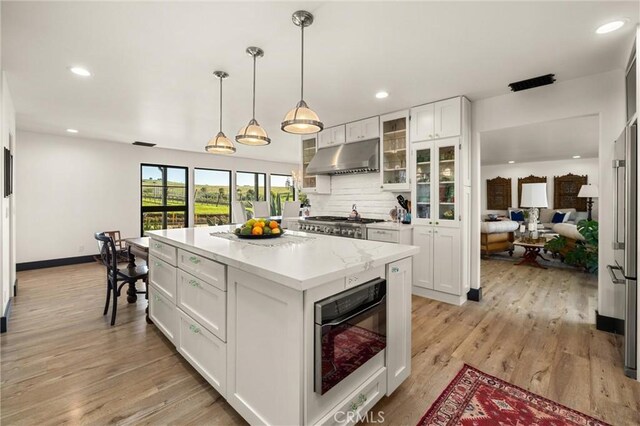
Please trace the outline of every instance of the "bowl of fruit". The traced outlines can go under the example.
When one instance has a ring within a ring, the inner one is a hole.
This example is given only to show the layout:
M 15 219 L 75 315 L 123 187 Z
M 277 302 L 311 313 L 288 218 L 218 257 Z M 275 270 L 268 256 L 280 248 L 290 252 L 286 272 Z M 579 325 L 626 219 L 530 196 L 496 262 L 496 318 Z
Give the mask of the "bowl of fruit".
M 255 239 L 274 238 L 281 237 L 284 233 L 284 231 L 276 221 L 270 221 L 266 219 L 250 219 L 241 226 L 235 229 L 234 234 L 243 239 Z

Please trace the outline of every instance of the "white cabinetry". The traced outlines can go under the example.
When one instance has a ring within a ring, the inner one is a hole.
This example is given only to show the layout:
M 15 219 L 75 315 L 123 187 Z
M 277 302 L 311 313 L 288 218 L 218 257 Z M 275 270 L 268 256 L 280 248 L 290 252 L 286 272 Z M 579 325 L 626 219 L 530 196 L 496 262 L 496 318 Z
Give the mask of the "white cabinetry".
M 226 347 L 225 343 L 214 335 L 208 330 L 179 309 L 179 336 L 177 344 L 177 349 L 190 364 L 223 396 L 226 394 Z
M 465 98 L 458 97 L 418 107 L 411 109 L 411 176 L 413 235 L 413 244 L 422 247 L 413 266 L 414 294 L 459 305 L 465 302 L 468 286 L 470 245 L 462 242 L 462 234 L 469 235 L 470 179 L 471 175 L 469 154 L 470 126 L 470 102 Z
M 460 305 L 466 300 L 466 294 L 462 290 L 462 263 L 460 233 L 460 229 L 434 226 L 416 226 L 414 229 L 413 244 L 419 246 L 421 250 L 414 263 L 413 270 L 413 293 L 425 297 L 431 298 L 445 302 Z
M 461 132 L 461 103 L 463 98 L 457 97 L 441 101 L 416 107 L 411 109 L 412 124 L 411 125 L 411 141 L 414 142 L 459 136 Z
M 409 191 L 410 174 L 409 169 L 410 164 L 409 157 L 408 141 L 409 115 L 409 111 L 401 111 L 399 112 L 385 115 L 380 117 L 380 149 L 381 187 L 383 190 L 398 191 Z
M 346 140 L 346 130 L 345 125 L 337 126 L 325 129 L 319 133 L 318 138 L 318 149 L 319 149 L 335 145 L 344 144 Z
M 175 343 L 177 328 L 177 313 L 175 303 L 164 296 L 155 285 L 150 284 L 148 289 L 149 307 L 149 317 L 158 328 L 171 342 Z
M 346 124 L 346 141 L 347 143 L 379 138 L 379 118 L 378 116 Z
M 387 317 L 387 333 L 388 337 L 386 353 L 387 381 L 387 388 L 386 395 L 390 395 L 410 374 L 411 370 L 411 319 L 409 315 L 398 315 L 394 313 L 411 311 L 412 259 L 407 258 L 388 264 L 386 272 L 388 293 L 388 309 L 390 313 Z
M 317 151 L 318 135 L 312 135 L 310 136 L 303 136 L 302 141 L 302 188 L 303 192 L 308 193 L 329 194 L 331 191 L 330 176 L 326 175 L 307 175 L 307 167 Z
M 367 226 L 367 240 L 386 242 L 401 244 L 411 245 L 412 237 L 411 227 L 407 225 L 398 225 L 390 223 L 383 223 L 385 222 L 377 224 L 371 224 Z

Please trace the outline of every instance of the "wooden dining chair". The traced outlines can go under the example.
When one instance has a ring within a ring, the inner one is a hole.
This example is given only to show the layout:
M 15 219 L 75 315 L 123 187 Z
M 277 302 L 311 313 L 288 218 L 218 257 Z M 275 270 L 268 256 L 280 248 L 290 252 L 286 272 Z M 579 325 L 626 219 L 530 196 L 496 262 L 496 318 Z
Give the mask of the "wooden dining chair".
M 122 287 L 126 284 L 133 285 L 136 281 L 141 280 L 147 282 L 148 276 L 148 268 L 146 264 L 139 266 L 124 264 L 120 268 L 118 264 L 119 262 L 118 252 L 115 244 L 113 238 L 103 232 L 95 234 L 95 239 L 102 243 L 101 256 L 102 262 L 106 268 L 107 274 L 107 288 L 106 301 L 103 315 L 107 314 L 110 302 L 111 296 L 113 296 L 113 303 L 111 319 L 111 325 L 114 326 L 117 310 L 117 298 L 120 296 Z M 144 291 L 135 291 L 139 294 L 146 294 L 146 286 Z

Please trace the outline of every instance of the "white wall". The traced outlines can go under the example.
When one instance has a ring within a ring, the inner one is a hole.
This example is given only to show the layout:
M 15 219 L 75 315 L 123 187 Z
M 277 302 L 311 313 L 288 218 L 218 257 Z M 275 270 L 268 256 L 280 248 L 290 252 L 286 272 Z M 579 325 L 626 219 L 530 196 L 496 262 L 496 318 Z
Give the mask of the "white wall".
M 480 268 L 479 229 L 481 210 L 481 185 L 480 166 L 481 132 L 571 117 L 599 114 L 599 184 L 601 196 L 598 200 L 599 206 L 599 224 L 600 234 L 599 261 L 598 310 L 599 314 L 619 318 L 624 318 L 624 295 L 622 286 L 613 286 L 604 266 L 613 262 L 612 238 L 613 232 L 613 197 L 612 193 L 613 183 L 612 165 L 613 155 L 613 143 L 624 128 L 625 117 L 624 73 L 622 69 L 566 81 L 560 81 L 555 84 L 534 89 L 481 100 L 472 103 L 472 123 L 473 135 L 472 146 L 474 186 L 473 191 L 473 228 L 472 287 L 476 288 L 480 286 Z
M 2 260 L 1 273 L 2 279 L 0 305 L 2 308 L 0 315 L 4 314 L 7 305 L 12 294 L 13 285 L 16 277 L 15 264 L 16 255 L 15 246 L 15 209 L 14 196 L 4 198 L 4 148 L 10 149 L 15 157 L 15 112 L 8 86 L 5 73 L 1 73 L 1 84 L 2 88 L 1 99 L 1 118 L 2 124 L 0 125 L 1 139 L 3 149 L 0 150 L 1 175 L 0 179 L 1 229 L 1 254 Z
M 486 183 L 488 179 L 492 179 L 499 176 L 505 178 L 511 178 L 512 196 L 512 203 L 511 207 L 518 207 L 518 195 L 517 186 L 518 178 L 522 178 L 531 175 L 547 177 L 547 195 L 549 208 L 554 208 L 554 176 L 561 176 L 570 173 L 577 175 L 588 175 L 588 184 L 598 185 L 599 167 L 599 161 L 596 157 L 586 159 L 567 159 L 555 161 L 547 161 L 523 163 L 481 166 L 481 188 L 482 210 L 483 215 L 490 213 L 502 213 L 506 211 L 496 211 L 487 209 L 487 187 Z M 597 221 L 598 203 L 598 199 L 594 199 L 593 216 Z
M 358 212 L 365 218 L 390 219 L 389 211 L 398 205 L 396 197 L 399 193 L 395 193 L 380 190 L 380 173 L 365 173 L 367 174 L 337 175 L 331 177 L 331 195 L 311 194 L 307 195 L 311 203 L 311 215 L 328 215 L 347 216 L 351 211 L 352 204 L 357 204 Z M 410 193 L 402 193 L 405 198 L 410 199 Z
M 195 167 L 288 174 L 299 166 L 295 164 L 260 161 L 241 158 L 156 148 L 139 147 L 127 144 L 92 140 L 79 137 L 58 136 L 19 131 L 20 154 L 16 162 L 16 194 L 18 205 L 17 262 L 26 262 L 89 255 L 97 253 L 97 246 L 93 236 L 96 231 L 120 230 L 123 236 L 140 236 L 140 163 L 148 163 Z M 193 170 L 190 170 L 189 194 L 193 194 Z M 190 224 L 193 222 L 193 206 L 190 206 Z M 235 195 L 235 185 L 231 190 Z

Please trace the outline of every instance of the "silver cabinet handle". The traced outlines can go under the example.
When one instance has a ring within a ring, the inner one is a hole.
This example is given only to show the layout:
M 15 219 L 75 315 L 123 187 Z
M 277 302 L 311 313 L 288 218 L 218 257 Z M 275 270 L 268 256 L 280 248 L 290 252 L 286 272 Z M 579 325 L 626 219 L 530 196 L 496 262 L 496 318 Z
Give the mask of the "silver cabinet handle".
M 162 264 L 158 262 L 154 262 L 154 266 L 159 267 L 163 266 L 162 265 Z
M 199 264 L 200 263 L 200 259 L 196 258 L 198 257 L 192 256 L 188 259 L 193 263 L 195 264 Z
M 367 400 L 367 399 L 366 395 L 362 394 L 358 395 L 358 399 L 350 404 L 350 411 L 354 412 L 364 404 Z
M 621 279 L 617 277 L 614 271 L 615 270 L 622 270 L 619 266 L 607 265 L 607 268 L 612 281 L 615 284 L 626 284 L 626 279 L 625 281 L 624 277 Z
M 437 133 L 434 135 L 437 137 L 441 136 Z
M 199 334 L 201 330 L 197 327 L 195 325 L 191 324 L 189 328 L 194 334 Z
M 155 246 L 153 247 L 158 249 L 162 247 L 162 245 L 157 243 L 156 243 L 153 245 Z
M 198 281 L 191 279 L 190 281 L 189 279 L 189 283 L 192 287 L 201 288 L 201 287 Z

